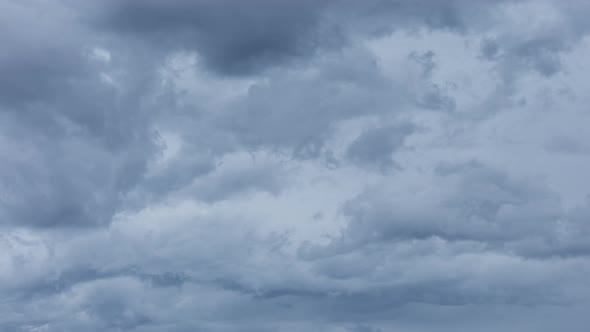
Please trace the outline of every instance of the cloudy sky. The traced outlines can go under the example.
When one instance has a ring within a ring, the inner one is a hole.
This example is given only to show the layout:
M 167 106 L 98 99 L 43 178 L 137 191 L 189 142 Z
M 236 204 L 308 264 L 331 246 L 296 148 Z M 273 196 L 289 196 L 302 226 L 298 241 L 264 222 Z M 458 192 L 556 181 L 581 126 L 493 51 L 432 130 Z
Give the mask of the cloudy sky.
M 581 1 L 393 0 L 90 0 L 0 0 L 0 330 L 8 332 L 130 331 L 143 332 L 297 332 L 562 331 L 585 332 L 590 322 L 590 91 L 590 3 Z

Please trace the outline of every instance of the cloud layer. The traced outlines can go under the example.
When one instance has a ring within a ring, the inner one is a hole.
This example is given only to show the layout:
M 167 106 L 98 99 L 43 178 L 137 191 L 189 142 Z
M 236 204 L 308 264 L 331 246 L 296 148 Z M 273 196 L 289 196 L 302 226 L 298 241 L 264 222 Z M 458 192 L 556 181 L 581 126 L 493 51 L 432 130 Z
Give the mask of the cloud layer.
M 590 149 L 587 60 L 590 53 L 588 6 L 582 2 L 538 1 L 301 1 L 125 0 L 89 1 L 1 0 L 0 11 L 0 331 L 22 331 L 364 331 L 585 331 L 589 323 L 590 223 Z

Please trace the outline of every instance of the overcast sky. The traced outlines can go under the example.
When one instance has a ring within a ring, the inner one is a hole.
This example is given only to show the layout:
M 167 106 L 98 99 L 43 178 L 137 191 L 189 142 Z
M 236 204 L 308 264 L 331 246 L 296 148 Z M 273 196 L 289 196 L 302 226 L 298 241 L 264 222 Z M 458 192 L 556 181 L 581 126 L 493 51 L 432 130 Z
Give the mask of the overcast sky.
M 157 332 L 431 332 L 511 332 L 588 331 L 590 308 L 590 3 L 585 1 L 389 0 L 0 0 L 0 332 Z

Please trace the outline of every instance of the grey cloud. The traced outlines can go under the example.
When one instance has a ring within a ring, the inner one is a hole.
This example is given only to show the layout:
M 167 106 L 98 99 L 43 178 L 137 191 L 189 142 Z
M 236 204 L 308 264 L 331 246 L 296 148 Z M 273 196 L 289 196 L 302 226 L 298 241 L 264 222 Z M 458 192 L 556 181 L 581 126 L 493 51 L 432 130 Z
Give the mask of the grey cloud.
M 392 154 L 403 145 L 404 139 L 414 131 L 414 126 L 410 124 L 395 126 L 388 126 L 365 131 L 351 143 L 347 149 L 347 155 L 352 161 L 361 165 L 371 165 L 382 169 L 386 169 L 395 165 L 394 159 Z
M 438 84 L 431 82 L 433 72 L 436 68 L 435 53 L 432 51 L 428 51 L 421 54 L 415 52 L 411 52 L 408 57 L 409 60 L 416 63 L 420 68 L 422 78 L 425 82 L 424 86 L 414 98 L 414 104 L 421 108 L 431 110 L 437 110 L 454 111 L 456 104 L 453 98 L 449 94 L 446 88 L 442 87 Z
M 581 125 L 586 120 L 585 69 L 588 6 L 554 1 L 323 1 L 138 1 L 7 1 L 0 4 L 0 265 L 0 329 L 5 331 L 475 331 L 584 330 L 588 326 L 590 205 L 583 186 L 589 161 Z M 536 108 L 551 97 L 552 107 Z
M 26 130 L 17 122 L 22 134 L 29 135 L 25 138 L 18 136 L 5 136 L 5 143 L 12 146 L 3 157 L 1 185 L 5 193 L 2 202 L 2 222 L 10 224 L 49 227 L 61 225 L 78 226 L 88 226 L 108 223 L 120 198 L 120 192 L 128 189 L 144 166 L 143 154 L 144 150 L 132 145 L 127 145 L 125 154 L 81 140 L 74 138 L 57 138 L 36 133 L 32 129 Z M 8 120 L 4 124 L 11 124 Z
M 415 52 L 410 53 L 409 58 L 417 63 L 422 66 L 423 72 L 424 77 L 429 77 L 432 75 L 432 71 L 436 68 L 436 64 L 434 60 L 435 55 L 433 51 L 428 51 L 421 54 L 418 54 Z
M 347 53 L 330 57 L 320 62 L 320 71 L 310 76 L 297 73 L 272 76 L 268 83 L 252 86 L 244 100 L 240 100 L 236 107 L 226 110 L 218 120 L 221 126 L 232 132 L 240 142 L 254 148 L 265 147 L 292 150 L 295 156 L 305 158 L 316 157 L 320 154 L 324 141 L 328 138 L 335 125 L 340 121 L 366 115 L 376 114 L 396 111 L 395 107 L 404 103 L 403 98 L 398 99 L 400 92 L 396 91 L 397 83 L 386 80 L 378 73 L 378 67 L 369 53 L 354 49 Z
M 483 57 L 489 60 L 495 59 L 499 51 L 499 46 L 497 42 L 493 39 L 489 38 L 485 38 L 481 41 L 480 50 Z
M 375 0 L 359 3 L 355 1 L 330 1 L 319 3 L 311 1 L 275 1 L 259 0 L 247 3 L 227 1 L 196 1 L 176 0 L 167 2 L 126 0 L 122 1 L 108 1 L 88 8 L 95 13 L 91 20 L 97 25 L 111 31 L 124 33 L 172 49 L 195 49 L 200 53 L 211 68 L 223 74 L 253 74 L 260 70 L 315 55 L 317 51 L 338 49 L 353 42 L 350 37 L 359 32 L 368 36 L 381 35 L 399 29 L 418 29 L 423 25 L 433 29 L 448 29 L 459 32 L 468 29 L 466 16 L 472 12 L 486 16 L 485 3 L 461 1 L 439 2 L 427 0 L 423 1 L 389 1 Z
M 421 95 L 416 98 L 416 105 L 423 108 L 427 109 L 436 110 L 442 110 L 451 111 L 455 110 L 455 104 L 454 100 L 445 93 L 444 89 L 439 86 L 435 84 L 429 84 L 425 89 Z
M 554 75 L 561 70 L 561 63 L 559 57 L 560 52 L 568 50 L 567 46 L 563 40 L 556 39 L 552 36 L 541 36 L 536 39 L 530 40 L 505 41 L 508 45 L 502 45 L 499 40 L 487 39 L 482 40 L 481 49 L 483 57 L 489 60 L 502 60 L 507 65 L 512 63 L 511 67 L 529 68 L 537 71 L 543 75 L 548 76 Z M 513 46 L 507 43 L 514 43 Z
M 437 188 L 432 181 L 424 192 L 413 192 L 411 202 L 404 199 L 395 190 L 387 189 L 394 184 L 383 184 L 378 191 L 368 191 L 344 205 L 344 213 L 350 221 L 343 234 L 325 246 L 302 245 L 299 252 L 300 257 L 313 263 L 316 273 L 336 281 L 370 280 L 384 286 L 376 291 L 392 301 L 388 303 L 383 302 L 367 288 L 360 294 L 361 298 L 352 302 L 381 309 L 409 302 L 421 302 L 443 305 L 464 305 L 500 303 L 522 305 L 537 303 L 558 304 L 571 301 L 552 281 L 537 279 L 534 275 L 536 269 L 550 270 L 556 259 L 564 259 L 564 264 L 584 264 L 587 252 L 573 234 L 587 234 L 587 228 L 581 216 L 586 215 L 585 208 L 580 207 L 570 212 L 563 210 L 557 197 L 534 183 L 513 179 L 499 172 L 476 163 L 459 165 L 443 165 L 437 171 L 441 181 Z M 469 282 L 463 279 L 467 271 L 454 275 L 451 262 L 468 253 L 479 257 L 482 262 L 497 255 L 499 261 L 523 260 L 533 259 L 539 262 L 523 268 L 519 276 L 507 271 L 497 270 L 490 279 L 472 275 Z M 423 260 L 430 254 L 432 259 L 425 263 L 424 277 L 416 276 L 419 281 L 406 280 L 419 263 L 411 257 L 418 257 Z M 544 291 L 537 289 L 540 281 Z M 490 283 L 496 285 L 489 290 Z M 404 284 L 398 288 L 397 282 Z
M 587 36 L 589 27 L 586 22 L 580 19 L 579 13 L 585 11 L 585 6 L 581 4 L 574 6 L 562 6 L 555 2 L 549 1 L 540 3 L 528 2 L 515 2 L 513 6 L 505 7 L 501 10 L 508 13 L 520 10 L 529 10 L 536 13 L 539 18 L 538 23 L 525 28 L 526 33 L 518 29 L 490 29 L 489 35 L 494 37 L 483 37 L 481 43 L 481 53 L 483 57 L 496 63 L 504 84 L 498 89 L 505 89 L 502 93 L 509 97 L 515 94 L 513 90 L 514 80 L 518 79 L 518 72 L 525 70 L 532 70 L 546 77 L 552 76 L 563 72 L 562 63 L 563 56 L 570 52 L 574 46 Z M 515 22 L 498 15 L 493 20 L 505 21 L 509 26 Z M 546 17 L 543 12 L 550 15 Z
M 348 330 L 352 332 L 377 332 L 381 331 L 380 329 L 371 327 L 372 326 L 364 325 L 359 325 L 355 327 Z
M 564 136 L 557 136 L 549 138 L 545 144 L 545 149 L 552 152 L 567 154 L 587 154 L 590 150 L 585 144 L 574 139 L 570 137 Z
M 2 7 L 2 38 L 4 45 L 0 58 L 0 71 L 2 78 L 0 82 L 1 91 L 0 99 L 3 103 L 20 104 L 26 101 L 33 102 L 57 92 L 67 84 L 69 80 L 73 80 L 84 71 L 81 50 L 75 48 L 80 40 L 78 34 L 66 31 L 69 25 L 62 23 L 71 19 L 60 5 L 55 7 L 44 5 L 37 9 L 34 4 L 20 4 L 16 2 L 3 2 Z M 36 14 L 42 10 L 46 11 L 52 16 L 60 20 L 53 20 L 46 17 L 39 19 Z M 59 39 L 47 37 L 60 34 Z M 23 29 L 21 25 L 26 25 L 29 29 Z
M 160 45 L 165 45 L 169 48 L 196 49 L 203 55 L 210 66 L 221 73 L 238 74 L 246 74 L 253 73 L 270 65 L 277 64 L 301 56 L 309 56 L 319 47 L 336 42 L 337 34 L 323 35 L 319 25 L 319 12 L 327 5 L 304 1 L 293 2 L 285 1 L 258 1 L 251 3 L 245 3 L 226 1 L 197 1 L 174 0 L 165 2 L 157 1 L 108 1 L 97 10 L 97 23 L 109 29 L 147 38 Z
M 278 194 L 283 187 L 284 177 L 288 176 L 288 172 L 282 172 L 279 167 L 271 165 L 261 165 L 263 166 L 249 168 L 241 170 L 233 170 L 225 171 L 221 166 L 220 172 L 209 177 L 203 177 L 197 180 L 191 186 L 195 196 L 206 201 L 214 201 L 222 199 L 230 198 L 235 194 L 251 192 L 268 192 L 272 194 Z
M 4 192 L 1 215 L 3 224 L 46 227 L 63 226 L 83 227 L 108 224 L 124 195 L 140 177 L 154 148 L 148 116 L 142 111 L 138 100 L 145 91 L 138 92 L 149 83 L 142 81 L 148 77 L 132 70 L 132 66 L 128 66 L 117 80 L 126 85 L 123 92 L 102 79 L 100 73 L 119 70 L 92 58 L 94 36 L 77 25 L 76 16 L 58 3 L 53 6 L 36 2 L 26 3 L 6 2 L 2 13 L 7 43 L 0 57 L 1 86 L 0 111 L 3 152 L 0 157 L 3 163 L 0 184 Z
M 420 202 L 412 206 L 398 193 L 379 190 L 365 192 L 345 205 L 344 212 L 352 220 L 343 241 L 351 241 L 352 248 L 359 243 L 367 243 L 397 241 L 435 237 L 451 241 L 481 241 L 487 246 L 502 248 L 511 244 L 537 237 L 547 240 L 553 236 L 559 226 L 559 220 L 565 216 L 558 197 L 531 180 L 514 179 L 498 171 L 476 163 L 455 165 L 443 165 L 437 169 L 438 184 L 431 188 L 425 188 L 423 192 L 418 192 L 415 197 Z

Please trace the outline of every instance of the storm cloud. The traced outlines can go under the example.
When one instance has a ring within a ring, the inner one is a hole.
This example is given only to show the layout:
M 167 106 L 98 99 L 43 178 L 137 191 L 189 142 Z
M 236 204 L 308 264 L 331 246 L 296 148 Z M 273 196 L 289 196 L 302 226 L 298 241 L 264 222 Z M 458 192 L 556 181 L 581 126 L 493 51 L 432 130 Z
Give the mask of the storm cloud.
M 587 331 L 590 303 L 590 190 L 590 140 L 588 102 L 589 6 L 583 2 L 539 1 L 330 0 L 326 1 L 136 0 L 75 1 L 71 0 L 0 0 L 0 331 L 15 331 L 356 331 Z

